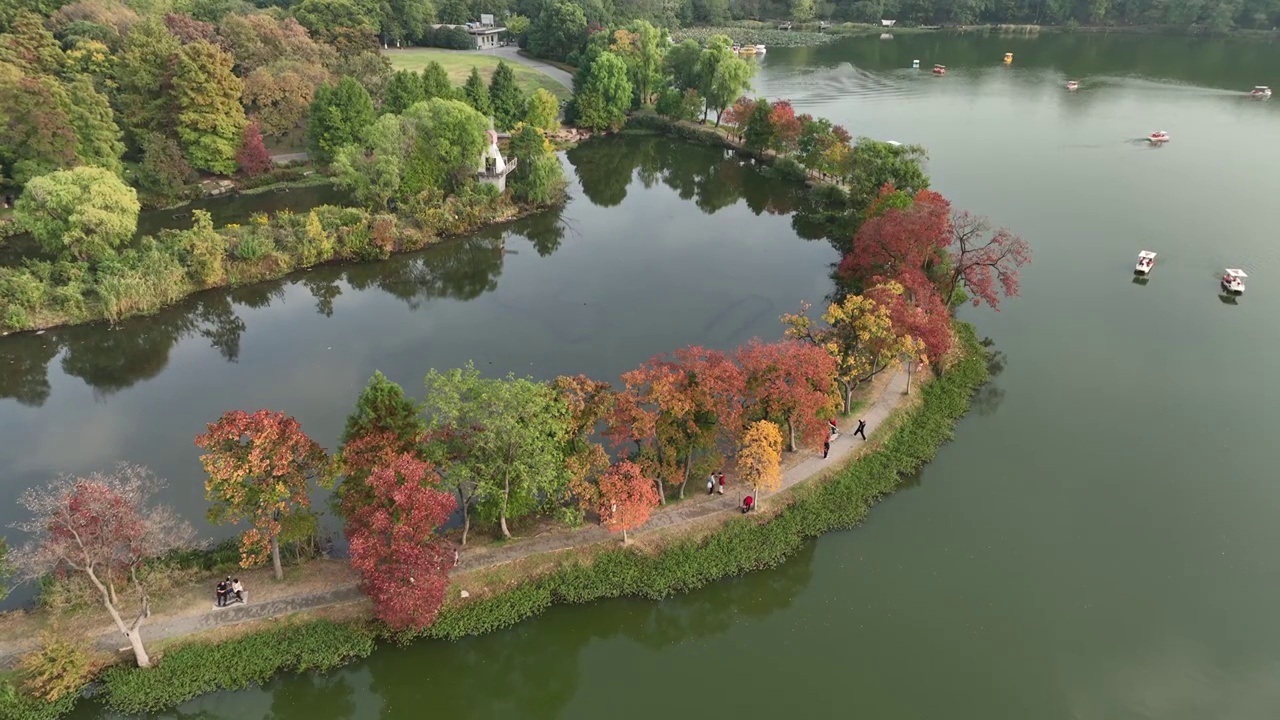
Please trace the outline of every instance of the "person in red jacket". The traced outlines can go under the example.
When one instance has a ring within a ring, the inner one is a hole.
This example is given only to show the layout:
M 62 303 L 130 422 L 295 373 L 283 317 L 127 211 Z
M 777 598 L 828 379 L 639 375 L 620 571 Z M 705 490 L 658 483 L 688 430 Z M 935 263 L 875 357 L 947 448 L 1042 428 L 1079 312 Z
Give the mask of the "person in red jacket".
M 754 499 L 751 495 L 747 495 L 743 500 L 742 507 L 742 513 L 746 513 L 751 511 L 754 507 Z

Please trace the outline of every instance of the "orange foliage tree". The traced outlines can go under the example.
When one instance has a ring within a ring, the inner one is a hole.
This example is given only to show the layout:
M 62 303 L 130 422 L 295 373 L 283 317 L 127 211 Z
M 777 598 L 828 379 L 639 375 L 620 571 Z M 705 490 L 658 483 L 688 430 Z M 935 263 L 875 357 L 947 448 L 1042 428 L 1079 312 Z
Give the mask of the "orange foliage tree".
M 609 419 L 607 432 L 616 446 L 635 445 L 630 458 L 641 466 L 645 475 L 658 481 L 661 498 L 661 482 L 680 487 L 681 498 L 690 476 L 713 470 L 724 461 L 718 442 L 722 437 L 734 442 L 740 430 L 742 411 L 743 372 L 724 353 L 694 346 L 676 351 L 671 357 L 656 356 L 637 369 L 623 374 L 625 390 L 619 394 Z
M 745 400 L 749 416 L 786 423 L 790 451 L 795 452 L 797 448 L 797 431 L 806 444 L 819 445 L 829 432 L 825 420 L 836 414 L 839 395 L 835 382 L 837 367 L 835 358 L 821 346 L 791 339 L 768 344 L 754 339 L 747 344 L 738 348 L 735 355 L 745 374 Z
M 599 478 L 599 495 L 597 511 L 601 521 L 610 531 L 623 533 L 623 543 L 627 542 L 627 531 L 638 528 L 646 522 L 660 502 L 657 486 L 650 478 L 645 477 L 641 466 L 629 461 L 622 461 L 607 468 Z
M 739 477 L 748 483 L 754 490 L 756 497 L 756 505 L 759 506 L 760 493 L 778 491 L 781 480 L 781 455 L 783 438 L 777 425 L 767 420 L 758 420 L 750 425 L 743 436 L 742 448 L 737 459 L 737 466 Z
M 253 525 L 241 537 L 241 565 L 248 567 L 264 562 L 269 551 L 277 581 L 283 579 L 279 548 L 281 539 L 299 539 L 315 529 L 315 515 L 310 511 L 309 484 L 312 479 L 327 480 L 329 462 L 325 450 L 302 431 L 297 420 L 282 412 L 260 410 L 253 413 L 234 411 L 224 414 L 217 422 L 209 424 L 207 432 L 196 437 L 195 444 L 206 452 L 199 458 L 208 475 L 205 483 L 207 499 L 214 503 L 207 514 L 214 523 L 248 521 Z

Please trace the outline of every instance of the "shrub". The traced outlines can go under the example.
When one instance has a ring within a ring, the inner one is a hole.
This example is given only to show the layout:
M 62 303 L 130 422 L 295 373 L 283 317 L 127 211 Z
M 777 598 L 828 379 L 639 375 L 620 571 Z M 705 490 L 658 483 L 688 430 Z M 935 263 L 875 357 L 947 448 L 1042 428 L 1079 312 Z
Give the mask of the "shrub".
M 238 239 L 232 251 L 237 259 L 248 262 L 255 262 L 275 251 L 275 245 L 271 238 L 265 235 L 257 233 L 246 233 Z
M 96 287 L 104 315 L 112 321 L 133 315 L 153 312 L 184 297 L 191 289 L 186 279 L 186 271 L 174 255 L 161 249 L 153 238 L 144 238 L 139 249 L 126 251 L 117 258 L 110 259 L 99 266 Z
M 791 157 L 781 157 L 776 159 L 772 166 L 768 168 L 766 172 L 773 177 L 786 181 L 805 182 L 808 178 L 807 172 L 801 164 Z
M 17 666 L 26 693 L 47 703 L 54 703 L 69 695 L 74 697 L 90 680 L 95 670 L 91 657 L 82 641 L 78 642 L 51 632 L 46 632 L 41 635 L 39 648 L 24 656 Z
M 363 627 L 320 620 L 297 624 L 290 624 L 216 644 L 193 644 L 167 652 L 158 664 L 149 669 L 114 667 L 102 675 L 105 702 L 113 711 L 126 714 L 141 714 L 169 708 L 202 694 L 220 690 L 238 689 L 265 682 L 280 672 L 326 671 L 370 654 L 374 647 L 374 636 Z

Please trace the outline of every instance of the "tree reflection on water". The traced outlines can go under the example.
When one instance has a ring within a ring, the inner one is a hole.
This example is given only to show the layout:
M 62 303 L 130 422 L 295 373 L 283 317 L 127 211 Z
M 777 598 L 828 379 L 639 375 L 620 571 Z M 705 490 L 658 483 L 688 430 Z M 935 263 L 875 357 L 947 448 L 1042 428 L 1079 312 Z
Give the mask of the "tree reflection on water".
M 246 325 L 239 309 L 263 309 L 284 298 L 290 288 L 303 287 L 312 295 L 318 314 L 330 318 L 350 291 L 380 290 L 416 309 L 434 299 L 471 300 L 496 290 L 510 243 L 523 237 L 541 258 L 555 254 L 564 240 L 568 221 L 560 211 L 550 211 L 444 243 L 421 252 L 398 256 L 376 263 L 322 266 L 282 279 L 202 293 L 149 317 L 55 329 L 43 334 L 28 333 L 0 339 L 0 399 L 11 398 L 31 408 L 45 404 L 52 392 L 47 367 L 60 354 L 63 373 L 86 382 L 100 398 L 160 375 L 168 363 L 171 351 L 182 338 L 205 337 L 227 362 L 237 362 Z M 721 149 L 696 146 L 656 136 L 630 136 L 601 139 L 575 147 L 566 154 L 588 201 L 607 208 L 623 202 L 633 181 L 648 187 L 664 185 L 708 215 L 743 202 L 754 214 L 793 215 L 792 225 L 806 238 L 824 237 L 838 226 L 839 212 L 813 199 L 799 183 L 778 181 L 757 168 L 751 160 Z

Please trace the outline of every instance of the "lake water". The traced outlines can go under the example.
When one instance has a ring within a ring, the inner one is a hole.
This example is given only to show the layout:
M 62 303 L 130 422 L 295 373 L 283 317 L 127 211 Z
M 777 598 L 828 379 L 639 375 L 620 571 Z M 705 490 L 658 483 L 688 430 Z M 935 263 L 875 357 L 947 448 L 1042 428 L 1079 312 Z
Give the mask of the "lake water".
M 1280 184 L 1280 105 L 1244 98 L 1254 84 L 1280 85 L 1280 46 L 1258 42 L 1122 36 L 970 37 L 923 35 L 769 51 L 756 83 L 760 91 L 845 124 L 855 134 L 927 145 L 936 190 L 1024 235 L 1036 249 L 1020 297 L 1000 312 L 964 311 L 1001 349 L 1000 371 L 937 460 L 854 531 L 826 535 L 783 566 L 660 603 L 621 601 L 554 610 L 513 630 L 462 642 L 387 649 L 343 671 L 193 701 L 180 714 L 212 718 L 547 718 L 746 717 L 1255 719 L 1280 714 L 1280 574 L 1277 569 L 1280 500 L 1268 438 L 1280 419 L 1280 392 L 1268 383 L 1280 344 L 1270 319 L 1280 307 L 1280 259 L 1270 215 Z M 331 315 L 301 281 L 206 298 L 127 330 L 88 329 L 0 343 L 26 370 L 0 406 L 2 500 L 55 470 L 98 467 L 120 457 L 150 463 L 175 481 L 173 500 L 193 515 L 201 509 L 199 474 L 189 436 L 224 409 L 265 405 L 292 412 L 321 440 L 331 444 L 360 384 L 375 367 L 414 387 L 426 368 L 474 360 L 488 372 L 583 372 L 609 378 L 654 353 L 693 341 L 726 347 L 752 334 L 777 335 L 776 314 L 828 292 L 829 245 L 798 239 L 786 217 L 750 209 L 789 207 L 788 195 L 733 203 L 707 172 L 653 168 L 704 166 L 753 179 L 739 167 L 658 141 L 629 140 L 585 147 L 569 155 L 583 181 L 560 222 L 513 230 L 501 257 L 494 235 L 378 266 L 307 275 L 321 299 L 341 288 Z M 188 326 L 204 302 L 214 327 L 229 307 L 242 322 L 236 363 Z M 1247 270 L 1250 290 L 1235 304 L 1220 300 L 1216 279 L 1227 265 Z M 1131 269 L 1141 248 L 1160 253 L 1149 284 L 1134 284 Z M 1174 138 L 1162 149 L 1135 141 L 1159 128 Z M 657 176 L 690 175 L 677 191 Z M 949 66 L 945 78 L 927 73 L 935 62 Z

